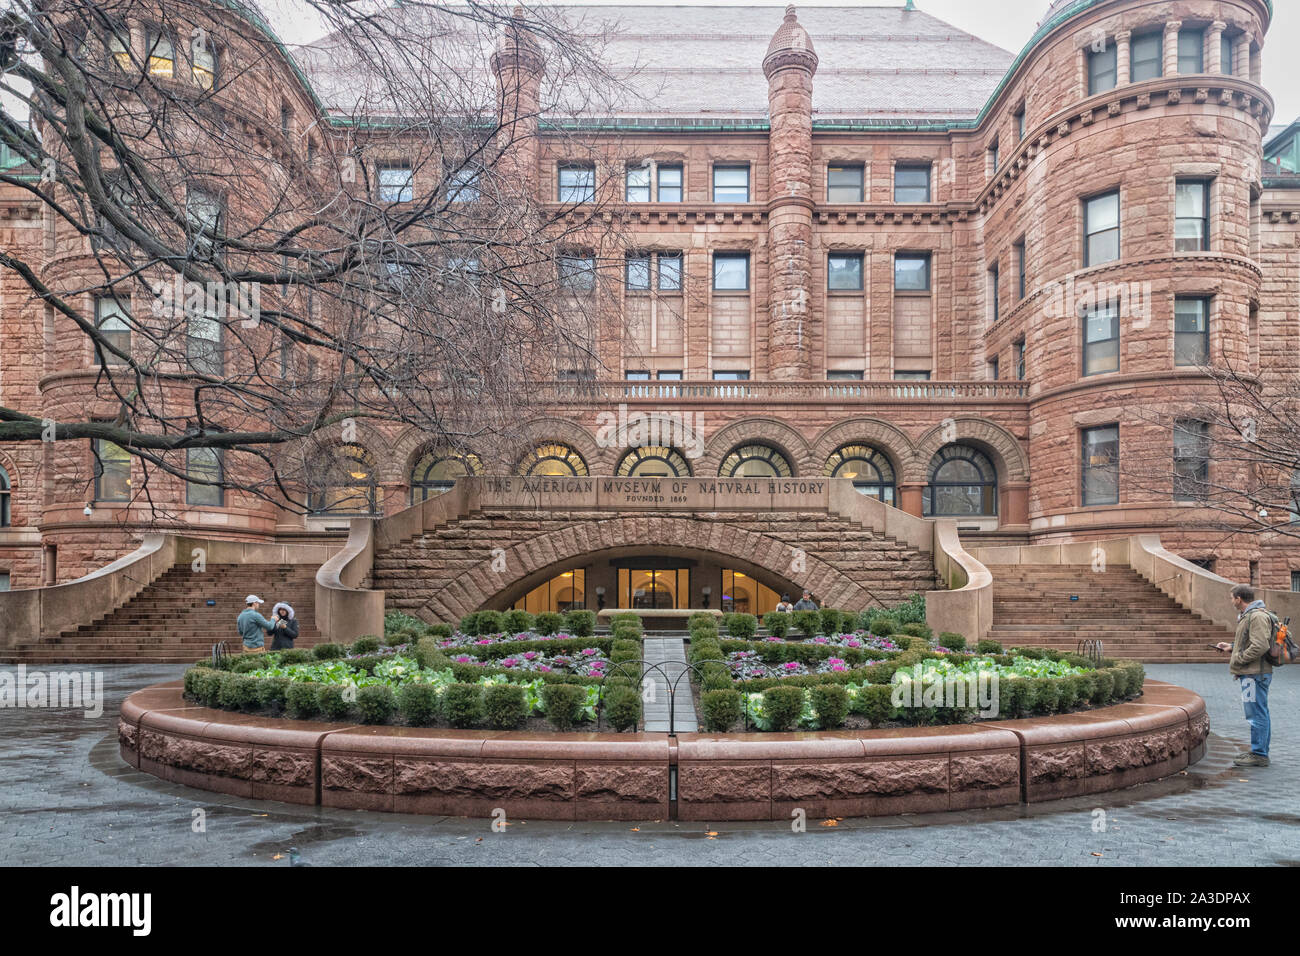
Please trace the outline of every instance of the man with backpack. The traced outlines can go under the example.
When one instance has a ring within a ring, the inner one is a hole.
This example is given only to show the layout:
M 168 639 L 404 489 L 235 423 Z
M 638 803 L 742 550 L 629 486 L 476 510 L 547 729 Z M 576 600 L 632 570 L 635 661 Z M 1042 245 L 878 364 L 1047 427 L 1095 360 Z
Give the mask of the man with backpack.
M 1251 726 L 1251 749 L 1237 756 L 1233 763 L 1240 767 L 1269 767 L 1270 721 L 1268 706 L 1268 691 L 1273 669 L 1269 654 L 1274 639 L 1277 617 L 1265 607 L 1264 601 L 1256 599 L 1254 589 L 1247 585 L 1236 585 L 1231 592 L 1233 606 L 1239 612 L 1234 641 L 1230 644 L 1224 641 L 1215 646 L 1223 652 L 1231 651 L 1230 670 L 1239 683 L 1245 716 Z

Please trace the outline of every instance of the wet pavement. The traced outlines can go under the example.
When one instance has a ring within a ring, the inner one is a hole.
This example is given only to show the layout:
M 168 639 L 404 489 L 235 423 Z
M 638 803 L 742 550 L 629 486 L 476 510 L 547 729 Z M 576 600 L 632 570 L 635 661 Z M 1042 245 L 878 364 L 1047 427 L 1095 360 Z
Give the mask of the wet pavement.
M 836 821 L 810 818 L 801 834 L 788 823 L 565 823 L 511 819 L 503 832 L 493 832 L 492 821 L 311 808 L 228 797 L 169 784 L 132 769 L 117 756 L 116 724 L 119 702 L 135 689 L 181 676 L 183 665 L 110 665 L 102 667 L 106 700 L 102 716 L 87 719 L 81 711 L 0 708 L 0 856 L 8 865 L 289 865 L 288 848 L 295 845 L 309 865 L 568 864 L 622 865 L 830 864 L 1134 866 L 1300 865 L 1300 820 L 1294 797 L 1300 786 L 1300 666 L 1277 672 L 1269 695 L 1273 721 L 1272 767 L 1246 770 L 1231 767 L 1232 758 L 1247 747 L 1249 735 L 1236 688 L 1223 665 L 1148 665 L 1148 676 L 1186 686 L 1205 697 L 1212 722 L 1208 756 L 1181 775 L 1122 791 L 1028 807 Z

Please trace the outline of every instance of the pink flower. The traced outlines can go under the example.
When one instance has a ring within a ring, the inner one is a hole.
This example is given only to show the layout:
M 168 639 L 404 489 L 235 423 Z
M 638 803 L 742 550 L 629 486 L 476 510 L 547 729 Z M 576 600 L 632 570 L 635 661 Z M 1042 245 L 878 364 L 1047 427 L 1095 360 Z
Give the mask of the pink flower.
M 508 668 L 515 666 L 518 662 L 514 659 L 506 659 L 502 661 L 502 666 Z
M 538 670 L 542 672 L 551 672 L 552 668 L 548 666 L 544 665 L 540 665 Z
M 523 653 L 523 657 L 527 660 L 533 660 L 538 656 L 536 652 L 531 651 Z
M 790 670 L 794 670 L 799 668 L 800 664 L 797 662 L 787 662 L 784 666 L 785 669 Z
M 841 664 L 836 664 L 831 666 L 832 671 L 844 671 L 848 668 Z
M 599 650 L 592 648 L 586 648 L 581 651 L 582 654 L 586 656 L 591 656 L 597 654 Z

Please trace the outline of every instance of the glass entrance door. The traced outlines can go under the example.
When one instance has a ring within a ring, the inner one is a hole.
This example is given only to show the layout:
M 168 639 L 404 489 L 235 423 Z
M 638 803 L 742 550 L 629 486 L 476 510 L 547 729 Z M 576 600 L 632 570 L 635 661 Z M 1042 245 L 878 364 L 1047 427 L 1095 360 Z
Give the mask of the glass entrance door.
M 689 607 L 689 569 L 685 568 L 658 570 L 620 568 L 619 573 L 619 607 L 631 609 L 679 609 Z

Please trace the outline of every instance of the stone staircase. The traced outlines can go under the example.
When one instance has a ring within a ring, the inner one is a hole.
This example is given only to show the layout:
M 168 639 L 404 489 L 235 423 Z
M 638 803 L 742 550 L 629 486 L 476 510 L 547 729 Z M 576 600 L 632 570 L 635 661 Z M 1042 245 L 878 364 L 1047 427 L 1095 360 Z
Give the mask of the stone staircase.
M 1030 646 L 1075 651 L 1083 640 L 1101 640 L 1106 656 L 1154 662 L 1226 662 L 1226 656 L 1206 645 L 1234 639 L 1232 633 L 1183 607 L 1130 567 L 1116 567 L 1095 573 L 1090 566 L 991 565 L 993 580 L 993 626 L 989 637 L 1007 646 Z
M 294 647 L 310 647 L 322 640 L 314 622 L 315 567 L 310 565 L 209 565 L 204 572 L 193 572 L 188 565 L 170 569 L 130 600 L 100 620 L 62 633 L 56 637 L 0 650 L 0 662 L 36 664 L 133 662 L 146 663 L 191 662 L 209 655 L 213 643 L 226 640 L 228 649 L 234 651 L 240 643 L 234 622 L 250 592 L 266 599 L 260 611 L 267 617 L 276 601 L 286 601 L 293 606 L 301 631 Z

